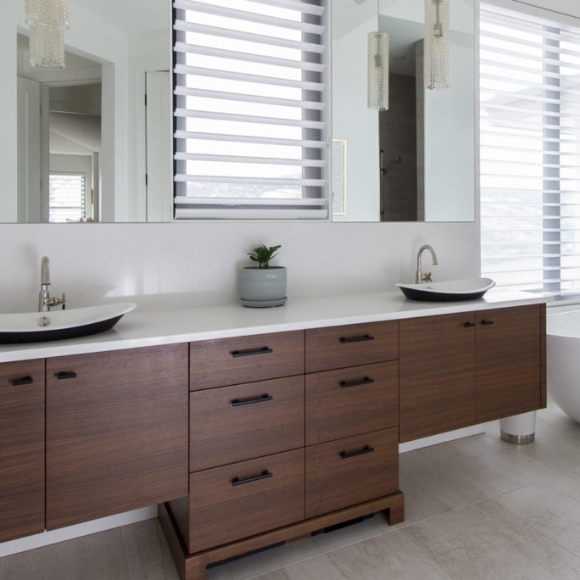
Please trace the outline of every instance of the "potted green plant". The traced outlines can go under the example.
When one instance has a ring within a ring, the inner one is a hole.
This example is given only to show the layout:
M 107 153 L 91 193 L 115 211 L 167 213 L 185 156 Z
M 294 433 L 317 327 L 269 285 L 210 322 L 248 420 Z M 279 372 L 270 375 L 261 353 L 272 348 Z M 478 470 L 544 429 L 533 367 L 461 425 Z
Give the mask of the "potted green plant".
M 241 302 L 244 306 L 253 307 L 263 307 L 280 306 L 286 302 L 286 285 L 287 281 L 286 268 L 279 266 L 271 266 L 270 262 L 275 256 L 281 246 L 267 246 L 262 244 L 248 253 L 250 260 L 258 265 L 242 268 L 240 278 L 240 290 Z

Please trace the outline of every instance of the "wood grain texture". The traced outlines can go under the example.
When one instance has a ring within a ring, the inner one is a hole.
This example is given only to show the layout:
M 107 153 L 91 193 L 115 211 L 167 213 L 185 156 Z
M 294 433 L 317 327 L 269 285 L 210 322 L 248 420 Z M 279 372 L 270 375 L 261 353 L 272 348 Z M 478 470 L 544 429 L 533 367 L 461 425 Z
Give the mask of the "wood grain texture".
M 151 505 L 186 495 L 188 491 L 188 416 L 187 345 L 181 344 L 47 359 L 46 456 L 47 475 L 46 488 L 47 530 Z M 58 381 L 57 375 L 60 371 L 75 372 L 77 377 Z
M 547 340 L 546 333 L 546 327 L 547 319 L 546 321 L 547 308 L 546 304 L 540 304 L 540 345 L 541 375 L 540 379 L 541 383 L 540 390 L 541 388 L 540 401 L 540 408 L 547 408 L 547 384 L 546 345 Z
M 475 424 L 475 342 L 476 330 L 474 312 L 401 320 L 400 326 L 400 442 L 406 442 Z
M 310 374 L 306 375 L 306 444 L 310 445 L 394 426 L 398 424 L 399 382 L 397 361 L 391 361 Z
M 305 515 L 307 519 L 394 493 L 398 491 L 398 431 L 392 428 L 311 446 L 306 448 L 306 502 Z M 341 452 L 352 454 L 361 450 L 368 445 L 373 452 L 342 458 Z
M 192 392 L 190 396 L 190 471 L 196 471 L 303 447 L 304 443 L 304 376 L 296 376 Z M 239 402 L 258 401 L 253 403 L 233 405 L 235 401 Z M 265 395 L 272 398 L 261 399 Z
M 44 527 L 44 360 L 33 360 L 28 361 L 0 364 L 0 542 L 42 532 Z M 23 380 L 27 384 L 13 384 Z
M 175 523 L 171 507 L 167 504 L 159 506 L 159 518 L 179 575 L 182 580 L 206 580 L 206 568 L 208 564 L 218 562 L 275 544 L 301 538 L 313 532 L 374 513 L 385 512 L 390 525 L 394 525 L 403 521 L 404 511 L 404 494 L 398 491 L 396 493 L 330 513 L 319 517 L 313 518 L 250 537 L 205 551 L 190 554 L 184 550 L 184 546 Z
M 245 383 L 292 375 L 304 374 L 304 331 L 299 331 L 288 332 L 212 340 L 190 343 L 190 390 L 196 390 Z M 259 354 L 235 357 L 233 353 L 237 351 L 241 353 L 256 352 Z M 273 352 L 260 351 L 267 348 Z
M 476 374 L 476 396 L 477 422 L 482 422 L 536 410 L 542 407 L 544 336 L 542 329 L 542 310 L 539 304 L 519 307 L 481 311 L 477 313 Z
M 305 337 L 305 368 L 307 373 L 347 367 L 398 359 L 398 322 L 392 321 L 341 326 L 306 330 Z M 366 335 L 373 338 L 369 340 L 356 341 Z
M 300 449 L 190 474 L 190 488 L 189 533 L 186 542 L 190 553 L 201 551 L 303 520 L 304 516 L 304 450 Z M 271 477 L 233 486 L 233 478 L 244 480 L 258 476 L 265 471 L 270 473 Z

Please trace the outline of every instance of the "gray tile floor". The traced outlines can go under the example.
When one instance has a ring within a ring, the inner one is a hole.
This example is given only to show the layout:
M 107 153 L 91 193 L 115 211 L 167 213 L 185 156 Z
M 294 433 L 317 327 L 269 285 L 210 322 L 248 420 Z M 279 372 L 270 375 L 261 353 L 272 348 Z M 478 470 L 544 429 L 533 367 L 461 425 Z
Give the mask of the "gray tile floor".
M 401 489 L 406 493 L 406 518 L 404 523 L 389 528 L 382 516 L 329 533 L 308 538 L 208 570 L 208 580 L 374 580 L 400 579 L 425 580 L 580 579 L 580 426 L 567 418 L 556 406 L 538 412 L 536 443 L 519 447 L 500 441 L 498 423 L 490 424 L 487 433 L 403 454 L 401 458 Z M 0 580 L 177 580 L 177 575 L 157 521 L 152 520 L 0 559 Z

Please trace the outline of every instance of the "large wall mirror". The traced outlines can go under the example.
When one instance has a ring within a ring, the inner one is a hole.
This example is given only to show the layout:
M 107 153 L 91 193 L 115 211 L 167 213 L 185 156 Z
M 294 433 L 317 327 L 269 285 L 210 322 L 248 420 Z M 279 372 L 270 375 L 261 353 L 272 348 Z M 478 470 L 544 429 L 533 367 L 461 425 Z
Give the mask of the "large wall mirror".
M 55 175 L 83 174 L 88 221 L 109 222 L 148 222 L 171 221 L 172 197 L 170 61 L 171 3 L 166 0 L 75 0 L 70 2 L 70 28 L 64 35 L 69 54 L 66 70 L 60 73 L 32 70 L 27 64 L 27 42 L 23 0 L 9 0 L 18 55 L 13 80 L 18 89 L 18 191 L 5 193 L 0 200 L 0 222 L 38 223 L 48 221 L 50 201 L 47 179 L 51 172 Z M 451 89 L 424 92 L 415 76 L 417 46 L 423 36 L 423 0 L 331 0 L 332 36 L 333 221 L 470 221 L 474 220 L 475 66 L 475 0 L 450 0 L 452 37 L 451 58 Z M 367 33 L 380 29 L 390 33 L 391 73 L 389 111 L 380 113 L 366 108 L 366 59 Z M 64 211 L 60 220 L 78 221 Z M 40 105 L 51 113 L 39 116 Z M 424 156 L 421 176 L 417 160 Z M 4 90 L 16 90 L 8 82 Z
M 424 0 L 332 0 L 332 55 L 333 217 L 334 221 L 430 221 L 474 221 L 475 194 L 475 0 L 450 0 L 450 88 L 426 91 L 422 71 L 424 27 Z M 367 35 L 375 30 L 389 34 L 389 109 L 381 112 L 367 108 Z

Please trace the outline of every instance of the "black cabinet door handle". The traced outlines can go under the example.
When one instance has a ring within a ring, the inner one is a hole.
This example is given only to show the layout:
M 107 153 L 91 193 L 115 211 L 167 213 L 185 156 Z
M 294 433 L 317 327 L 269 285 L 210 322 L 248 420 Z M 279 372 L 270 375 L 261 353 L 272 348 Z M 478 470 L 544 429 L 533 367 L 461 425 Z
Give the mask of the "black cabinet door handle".
M 341 388 L 346 388 L 365 385 L 371 384 L 375 382 L 374 378 L 365 377 L 362 379 L 363 380 L 350 382 L 342 381 L 339 382 Z
M 494 321 L 484 319 L 484 320 L 481 321 L 481 324 L 486 326 L 493 325 L 494 323 Z
M 257 355 L 264 354 L 273 353 L 273 349 L 267 347 L 263 347 L 259 349 L 241 350 L 235 350 L 231 352 L 231 353 L 234 358 L 239 357 Z
M 32 384 L 35 380 L 30 376 L 23 376 L 25 377 L 10 380 L 10 383 L 14 386 L 19 386 Z
M 57 381 L 58 380 L 63 380 L 68 379 L 77 378 L 77 373 L 72 371 L 61 371 L 56 374 Z
M 341 459 L 345 459 L 365 454 L 370 453 L 374 451 L 374 448 L 370 447 L 369 445 L 365 445 L 362 449 L 352 452 L 348 453 L 350 452 L 341 451 L 339 454 Z
M 470 322 L 465 322 L 463 326 L 465 327 L 463 328 L 471 328 L 477 326 L 474 323 Z
M 239 479 L 238 477 L 234 477 L 231 481 L 232 486 L 236 486 L 254 482 L 265 479 L 270 478 L 274 475 L 267 470 L 263 470 L 260 475 L 255 476 L 244 479 Z
M 256 397 L 241 399 L 236 398 L 231 401 L 232 406 L 235 407 L 252 404 L 265 402 L 273 400 L 273 397 L 267 394 L 263 394 L 262 396 Z
M 351 337 L 341 337 L 339 340 L 341 344 L 346 344 L 359 342 L 370 341 L 374 340 L 374 336 L 368 335 L 369 334 L 365 334 L 361 336 Z

